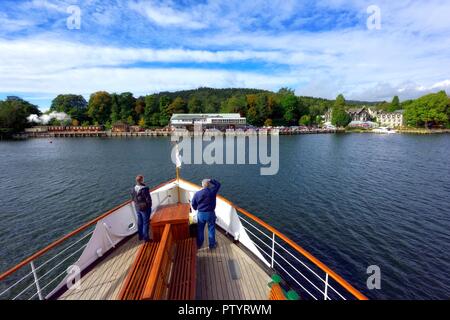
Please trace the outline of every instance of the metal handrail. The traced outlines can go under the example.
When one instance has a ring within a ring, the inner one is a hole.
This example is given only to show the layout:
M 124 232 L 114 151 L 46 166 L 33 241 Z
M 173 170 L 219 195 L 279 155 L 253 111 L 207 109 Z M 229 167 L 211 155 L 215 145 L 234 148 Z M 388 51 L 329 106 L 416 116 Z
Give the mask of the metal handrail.
M 92 235 L 93 231 L 91 231 L 78 240 L 61 251 L 49 259 L 47 260 L 36 268 L 35 269 L 33 264 L 32 269 L 32 271 L 23 277 L 7 288 L 0 293 L 0 296 L 4 295 L 4 294 L 10 290 L 15 287 L 26 278 L 32 275 L 36 274 L 36 272 L 60 255 L 87 237 L 87 236 Z M 40 279 L 34 279 L 36 280 L 34 281 L 38 280 Z M 29 263 L 35 262 L 33 261 Z
M 329 287 L 337 294 L 343 299 L 345 300 L 346 298 L 339 293 L 333 286 L 328 283 L 328 273 L 325 274 L 325 280 L 321 277 L 315 272 L 311 269 L 304 263 L 285 248 L 282 245 L 275 241 L 275 245 L 276 244 L 300 263 L 311 272 L 326 285 L 324 294 L 328 293 L 327 292 L 327 288 Z
M 319 300 L 311 293 L 294 277 L 289 273 L 276 261 L 274 262 L 288 275 L 292 278 L 292 280 L 296 282 L 297 284 L 298 285 L 312 297 L 316 300 Z
M 274 254 L 277 254 L 281 258 L 293 269 L 325 297 L 325 300 L 331 300 L 327 295 L 327 286 L 331 287 L 341 298 L 346 299 L 341 294 L 324 280 L 316 273 L 307 266 L 278 243 L 275 241 L 280 247 L 290 254 L 301 263 L 320 280 L 325 283 L 325 287 L 324 292 L 320 289 L 310 280 L 301 272 L 279 253 L 266 243 L 255 234 L 248 229 L 244 227 L 243 228 L 257 239 L 263 244 L 267 247 L 272 250 L 272 254 L 267 253 L 263 248 L 251 239 L 252 243 L 263 253 L 273 260 L 271 264 L 273 268 L 274 262 L 287 274 L 304 290 L 312 297 L 315 299 L 318 299 L 312 294 L 297 281 L 286 269 L 282 267 L 280 263 L 274 259 Z M 272 239 L 263 232 L 257 228 L 256 229 L 263 233 L 267 238 Z
M 244 230 L 252 235 L 268 248 L 271 249 L 271 255 L 265 252 L 258 244 L 253 241 L 252 242 L 259 250 L 267 255 L 271 260 L 271 267 L 274 268 L 274 262 L 276 262 L 291 278 L 296 279 L 288 272 L 282 267 L 279 263 L 275 261 L 274 256 L 276 254 L 284 260 L 293 269 L 323 295 L 325 300 L 331 300 L 328 295 L 328 286 L 338 295 L 345 300 L 347 299 L 331 285 L 328 282 L 328 273 L 325 274 L 325 280 L 320 276 L 313 270 L 302 261 L 295 256 L 275 240 L 275 233 L 272 238 L 268 236 L 265 232 L 258 228 L 242 217 L 238 216 L 240 220 L 245 222 L 267 238 L 272 241 L 272 247 L 270 246 L 251 231 L 247 228 L 243 226 Z M 296 268 L 285 258 L 275 250 L 275 245 L 278 246 L 304 266 L 307 270 L 314 274 L 317 278 L 325 284 L 324 292 L 320 289 L 310 280 L 304 275 Z M 296 281 L 294 281 L 298 284 L 310 295 L 315 298 L 313 295 Z
M 36 276 L 34 284 L 33 282 L 12 299 L 13 300 L 17 299 L 18 297 L 24 293 L 30 288 L 34 285 L 33 284 L 37 285 L 38 281 L 43 278 L 51 272 L 61 265 L 70 258 L 80 251 L 86 247 L 86 244 L 68 256 L 60 262 L 55 266 L 46 272 L 45 274 L 38 278 Z M 42 289 L 38 289 L 39 292 Z M 34 274 L 36 273 L 34 272 L 33 272 Z

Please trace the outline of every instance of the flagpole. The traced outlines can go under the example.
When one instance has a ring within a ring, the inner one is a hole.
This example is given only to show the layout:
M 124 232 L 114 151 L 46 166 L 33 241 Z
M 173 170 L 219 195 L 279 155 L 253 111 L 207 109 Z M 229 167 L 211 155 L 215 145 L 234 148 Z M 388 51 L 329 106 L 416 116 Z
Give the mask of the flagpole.
M 180 184 L 179 179 L 179 167 L 176 167 L 176 177 L 178 185 L 177 189 L 178 195 L 178 203 L 181 203 L 180 198 L 180 189 L 179 182 Z
M 179 162 L 179 153 L 178 144 L 176 144 L 176 155 L 177 159 L 176 164 L 176 177 L 177 183 L 178 203 L 179 204 L 181 203 L 180 188 L 180 180 L 179 182 L 180 176 L 180 171 L 179 173 L 180 165 L 181 165 Z

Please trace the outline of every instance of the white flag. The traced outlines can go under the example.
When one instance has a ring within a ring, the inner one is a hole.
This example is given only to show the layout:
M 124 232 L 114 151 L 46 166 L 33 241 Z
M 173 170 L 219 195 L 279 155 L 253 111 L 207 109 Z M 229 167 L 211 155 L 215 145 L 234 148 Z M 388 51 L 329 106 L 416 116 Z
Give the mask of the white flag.
M 178 147 L 178 144 L 176 144 L 176 156 L 175 154 L 176 160 L 176 167 L 181 168 L 182 163 Z

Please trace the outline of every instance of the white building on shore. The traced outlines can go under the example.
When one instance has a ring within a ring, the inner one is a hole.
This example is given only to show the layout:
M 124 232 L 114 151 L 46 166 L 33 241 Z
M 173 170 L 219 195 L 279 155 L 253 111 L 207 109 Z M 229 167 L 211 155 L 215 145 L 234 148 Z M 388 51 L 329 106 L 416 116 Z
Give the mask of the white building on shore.
M 218 130 L 234 129 L 244 127 L 246 124 L 246 118 L 241 116 L 239 113 L 219 113 L 215 114 L 173 114 L 170 120 L 170 124 L 173 129 L 187 129 L 193 132 L 194 126 L 200 126 L 204 129 L 220 129 Z
M 384 127 L 395 128 L 404 126 L 404 118 L 403 114 L 404 110 L 396 110 L 398 111 L 390 112 L 385 112 L 381 111 L 377 113 L 377 119 L 380 125 L 380 126 Z
M 404 118 L 403 114 L 404 110 L 399 110 L 392 112 L 388 112 L 374 109 L 364 106 L 360 108 L 350 108 L 345 111 L 350 115 L 352 122 L 377 122 L 380 126 L 384 127 L 395 128 L 399 127 L 404 126 Z M 332 114 L 332 109 L 329 109 L 324 116 L 325 125 L 331 124 Z

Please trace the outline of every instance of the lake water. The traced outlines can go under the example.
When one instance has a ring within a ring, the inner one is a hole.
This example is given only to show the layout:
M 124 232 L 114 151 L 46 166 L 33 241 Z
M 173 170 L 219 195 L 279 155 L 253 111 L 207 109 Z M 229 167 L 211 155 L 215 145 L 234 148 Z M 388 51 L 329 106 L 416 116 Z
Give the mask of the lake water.
M 260 176 L 260 165 L 184 165 L 181 176 L 198 184 L 205 177 L 214 177 L 222 182 L 221 194 L 280 230 L 317 257 L 369 297 L 375 299 L 448 299 L 450 295 L 450 187 L 450 135 L 433 135 L 425 136 L 403 135 L 343 134 L 337 135 L 280 136 L 280 169 L 276 176 Z M 170 138 L 155 138 L 121 139 L 81 138 L 47 140 L 41 139 L 0 143 L 0 273 L 42 247 L 127 199 L 136 173 L 143 173 L 150 187 L 175 177 L 174 166 L 170 159 Z M 381 290 L 368 290 L 366 286 L 366 268 L 372 264 L 381 267 Z

